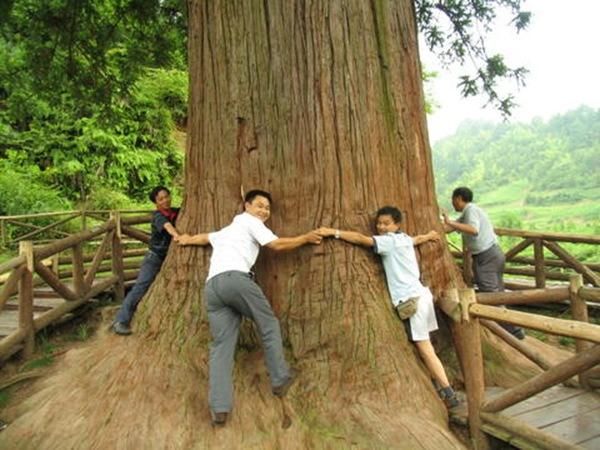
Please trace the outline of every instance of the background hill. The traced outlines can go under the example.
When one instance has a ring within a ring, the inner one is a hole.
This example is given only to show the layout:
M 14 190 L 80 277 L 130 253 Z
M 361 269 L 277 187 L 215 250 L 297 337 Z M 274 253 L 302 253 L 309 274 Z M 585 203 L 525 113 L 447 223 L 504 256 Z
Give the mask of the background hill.
M 600 111 L 583 106 L 576 110 L 554 117 L 546 122 L 536 119 L 529 123 L 497 124 L 478 122 L 464 122 L 455 134 L 434 144 L 433 149 L 433 160 L 437 193 L 440 205 L 452 211 L 450 200 L 452 190 L 457 186 L 464 185 L 471 187 L 475 194 L 475 201 L 487 210 L 497 226 L 525 229 L 600 234 Z

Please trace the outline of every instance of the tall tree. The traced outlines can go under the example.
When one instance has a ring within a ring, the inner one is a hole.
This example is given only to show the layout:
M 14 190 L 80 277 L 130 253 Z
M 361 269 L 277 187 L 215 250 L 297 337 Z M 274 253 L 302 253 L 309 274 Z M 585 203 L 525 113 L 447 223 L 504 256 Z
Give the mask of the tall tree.
M 104 335 L 83 350 L 68 353 L 62 369 L 24 404 L 20 416 L 0 437 L 0 443 L 13 442 L 20 448 L 297 448 L 458 448 L 462 445 L 448 429 L 446 412 L 425 370 L 391 310 L 381 268 L 375 257 L 365 250 L 330 241 L 317 248 L 305 248 L 288 255 L 264 253 L 258 263 L 258 280 L 279 315 L 289 356 L 302 374 L 283 401 L 271 395 L 255 331 L 249 323 L 244 326 L 236 359 L 234 412 L 227 428 L 215 430 L 210 428 L 206 396 L 208 331 L 200 293 L 211 253 L 204 248 L 172 248 L 161 273 L 142 304 L 132 339 Z M 270 2 L 209 2 L 189 0 L 189 62 L 191 82 L 186 163 L 186 195 L 178 229 L 189 232 L 216 229 L 228 223 L 240 205 L 240 191 L 261 187 L 274 193 L 274 207 L 270 226 L 281 235 L 293 235 L 323 224 L 368 231 L 376 207 L 394 203 L 406 212 L 405 229 L 411 234 L 440 228 L 423 105 L 414 4 L 409 0 Z M 446 247 L 427 243 L 419 252 L 425 280 L 438 295 L 443 288 L 461 282 Z

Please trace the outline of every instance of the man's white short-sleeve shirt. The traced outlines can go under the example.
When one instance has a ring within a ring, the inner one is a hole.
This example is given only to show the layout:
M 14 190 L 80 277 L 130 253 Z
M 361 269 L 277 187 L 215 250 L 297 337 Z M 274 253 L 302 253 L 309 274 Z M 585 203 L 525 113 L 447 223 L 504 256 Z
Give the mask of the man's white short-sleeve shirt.
M 272 242 L 278 238 L 261 220 L 245 212 L 234 217 L 231 224 L 216 232 L 209 233 L 208 238 L 213 250 L 207 280 L 221 273 L 234 270 L 234 271 L 249 272 L 254 265 L 258 256 L 260 247 Z
M 388 234 L 373 237 L 375 242 L 374 251 L 381 256 L 389 292 L 394 306 L 410 298 L 421 294 L 425 288 L 420 281 L 420 272 L 414 249 L 413 238 L 403 233 L 386 233 Z

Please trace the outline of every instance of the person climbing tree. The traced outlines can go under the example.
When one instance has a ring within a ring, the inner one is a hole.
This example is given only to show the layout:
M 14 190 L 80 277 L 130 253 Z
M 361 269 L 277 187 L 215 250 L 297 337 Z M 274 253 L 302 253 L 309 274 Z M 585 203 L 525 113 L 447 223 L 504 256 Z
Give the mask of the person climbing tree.
M 232 408 L 233 398 L 232 365 L 242 317 L 250 318 L 257 325 L 265 352 L 265 358 L 270 377 L 273 394 L 282 397 L 296 378 L 296 372 L 290 369 L 284 357 L 280 326 L 265 295 L 255 282 L 252 270 L 261 246 L 277 251 L 291 250 L 306 244 L 320 244 L 321 238 L 317 233 L 311 232 L 291 238 L 278 238 L 264 223 L 269 219 L 272 201 L 270 193 L 260 190 L 251 190 L 244 197 L 244 213 L 235 216 L 231 224 L 217 232 L 199 234 L 192 236 L 185 234 L 176 239 L 180 245 L 211 245 L 213 249 L 207 281 L 204 294 L 212 338 L 209 367 L 209 404 L 213 424 L 224 425 Z
M 439 387 L 439 394 L 448 408 L 456 407 L 459 403 L 457 396 L 450 384 L 443 366 L 431 343 L 429 333 L 438 329 L 431 291 L 420 282 L 420 272 L 415 252 L 413 247 L 428 242 L 441 240 L 439 234 L 435 231 L 412 237 L 399 231 L 403 215 L 397 207 L 385 206 L 377 211 L 375 222 L 379 236 L 369 236 L 353 231 L 345 231 L 324 227 L 320 228 L 316 231 L 323 237 L 333 237 L 355 244 L 373 248 L 375 253 L 381 256 L 385 272 L 389 295 L 399 318 L 403 321 L 409 338 L 416 346 L 431 375 Z

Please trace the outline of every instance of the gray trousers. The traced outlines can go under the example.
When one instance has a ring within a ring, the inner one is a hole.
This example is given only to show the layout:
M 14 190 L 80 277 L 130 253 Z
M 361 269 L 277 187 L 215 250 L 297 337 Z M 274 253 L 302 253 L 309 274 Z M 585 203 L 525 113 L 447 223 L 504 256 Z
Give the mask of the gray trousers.
M 275 316 L 268 301 L 260 288 L 247 273 L 236 271 L 228 271 L 212 277 L 207 283 L 204 291 L 212 339 L 209 360 L 209 405 L 213 412 L 231 412 L 233 400 L 233 389 L 232 374 L 235 350 L 242 316 L 252 319 L 257 326 L 265 353 L 266 364 L 273 387 L 282 385 L 288 380 L 290 372 L 284 357 L 279 321 Z
M 480 292 L 499 292 L 504 291 L 503 276 L 505 261 L 505 257 L 502 251 L 498 245 L 494 244 L 492 247 L 476 255 L 473 255 L 473 262 L 472 267 L 473 269 L 474 281 L 477 285 Z
M 474 280 L 478 287 L 478 292 L 500 292 L 504 291 L 503 275 L 505 263 L 505 257 L 498 244 L 494 244 L 490 249 L 473 256 L 473 270 Z M 522 331 L 520 327 L 507 323 L 500 323 L 501 326 L 514 335 L 517 331 Z

